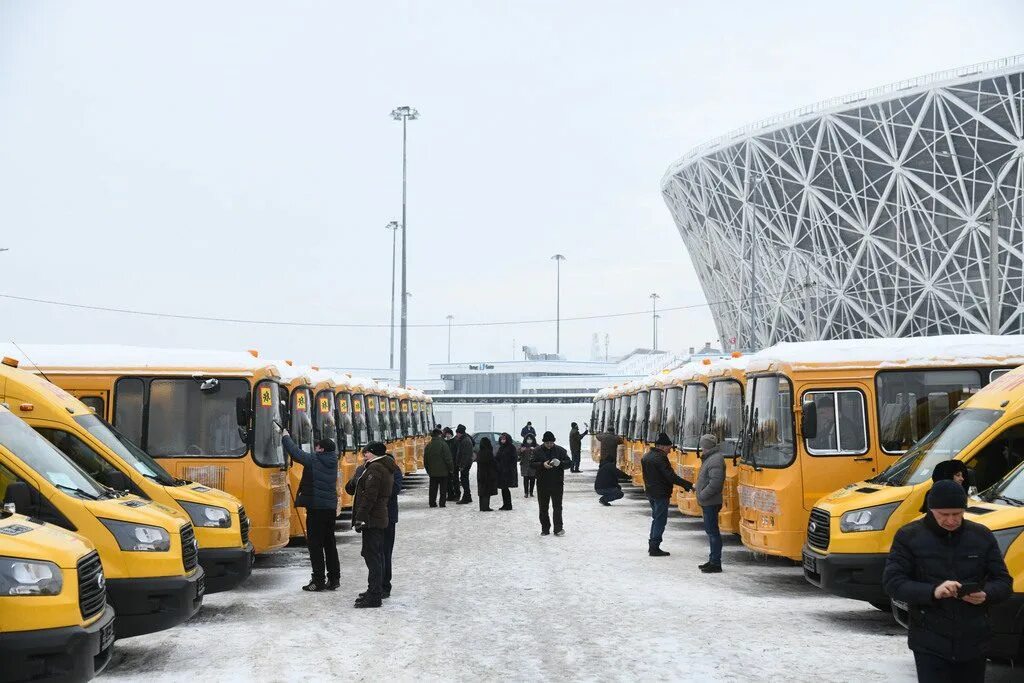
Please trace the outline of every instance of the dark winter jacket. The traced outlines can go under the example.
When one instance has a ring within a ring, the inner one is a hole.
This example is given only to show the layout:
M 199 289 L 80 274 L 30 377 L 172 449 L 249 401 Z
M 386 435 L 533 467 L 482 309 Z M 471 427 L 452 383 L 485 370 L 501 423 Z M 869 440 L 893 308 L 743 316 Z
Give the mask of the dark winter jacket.
M 497 479 L 499 488 L 518 488 L 518 456 L 516 446 L 512 443 L 500 444 L 495 458 L 497 465 Z
M 702 507 L 722 506 L 723 502 L 723 493 L 725 474 L 724 454 L 716 448 L 713 452 L 702 454 L 702 461 L 695 486 L 697 503 Z
M 392 519 L 389 509 L 396 483 L 396 473 L 400 478 L 401 472 L 393 458 L 387 455 L 375 458 L 367 465 L 358 469 L 351 483 L 351 492 L 354 496 L 352 519 L 353 523 L 363 522 L 372 528 L 387 529 Z M 394 521 L 397 522 L 397 500 L 395 500 Z
M 496 460 L 492 449 L 488 446 L 482 446 L 477 456 L 477 462 L 476 477 L 478 490 L 477 494 L 482 497 L 487 496 L 492 496 L 498 494 L 498 473 Z
M 625 473 L 618 469 L 614 460 L 600 463 L 598 469 L 594 485 L 595 490 L 599 490 L 611 488 L 621 488 L 619 481 L 619 477 L 629 477 Z
M 604 432 L 595 435 L 600 445 L 600 462 L 609 461 L 613 463 L 617 463 L 617 447 L 623 443 L 623 439 L 610 432 Z
M 548 448 L 541 446 L 535 449 L 531 458 L 531 462 L 536 474 L 538 488 L 562 487 L 564 479 L 564 471 L 570 467 L 572 463 L 565 449 L 556 444 Z M 543 464 L 554 459 L 559 461 L 557 466 L 550 468 L 546 468 Z
M 445 441 L 440 437 L 432 437 L 430 441 L 425 448 L 423 458 L 424 467 L 428 475 L 434 477 L 447 477 L 452 475 L 455 471 L 453 458 L 451 451 Z
M 570 453 L 574 456 L 578 456 L 581 451 L 583 437 L 590 433 L 587 429 L 581 434 L 578 428 L 570 429 L 569 438 Z
M 692 483 L 678 476 L 673 470 L 666 454 L 659 450 L 653 448 L 641 458 L 641 463 L 646 495 L 650 498 L 656 498 L 671 497 L 673 485 L 682 486 L 687 492 L 693 488 Z
M 908 603 L 910 615 L 908 642 L 910 649 L 953 661 L 966 661 L 984 656 L 988 649 L 991 633 L 987 612 L 988 606 L 1006 599 L 1012 592 L 1012 582 L 996 540 L 991 531 L 982 525 L 965 519 L 957 531 L 949 532 L 942 528 L 930 513 L 922 519 L 907 524 L 896 533 L 883 573 L 883 587 L 890 598 Z M 972 605 L 958 598 L 934 599 L 934 589 L 945 580 L 955 580 L 961 583 L 979 583 L 986 594 L 986 601 L 980 605 Z
M 539 448 L 535 446 L 521 446 L 518 450 L 518 454 L 520 466 L 520 474 L 525 478 L 536 476 L 536 472 L 532 464 L 533 453 Z
M 531 426 L 524 426 L 521 431 L 521 438 L 525 438 L 529 433 L 536 437 L 536 429 Z
M 455 437 L 457 454 L 456 461 L 457 469 L 467 469 L 472 466 L 474 455 L 474 443 L 472 438 L 467 434 L 462 434 Z
M 283 436 L 282 444 L 287 453 L 304 468 L 295 502 L 296 507 L 303 507 L 309 509 L 325 509 L 336 510 L 338 501 L 337 490 L 338 466 L 339 454 L 335 451 L 316 453 L 309 453 L 302 450 L 290 436 Z

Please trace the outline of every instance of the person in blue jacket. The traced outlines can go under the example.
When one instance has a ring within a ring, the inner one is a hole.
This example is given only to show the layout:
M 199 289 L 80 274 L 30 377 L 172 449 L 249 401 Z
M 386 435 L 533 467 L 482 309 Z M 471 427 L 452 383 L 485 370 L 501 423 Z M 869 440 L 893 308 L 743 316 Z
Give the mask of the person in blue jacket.
M 304 470 L 296 497 L 295 506 L 306 508 L 306 526 L 307 544 L 312 567 L 311 581 L 302 588 L 306 591 L 313 592 L 338 589 L 340 583 L 340 565 L 334 533 L 337 510 L 337 484 L 339 456 L 334 441 L 328 438 L 317 441 L 312 454 L 304 451 L 293 441 L 287 430 L 282 430 L 282 445 L 290 457 L 303 466 Z

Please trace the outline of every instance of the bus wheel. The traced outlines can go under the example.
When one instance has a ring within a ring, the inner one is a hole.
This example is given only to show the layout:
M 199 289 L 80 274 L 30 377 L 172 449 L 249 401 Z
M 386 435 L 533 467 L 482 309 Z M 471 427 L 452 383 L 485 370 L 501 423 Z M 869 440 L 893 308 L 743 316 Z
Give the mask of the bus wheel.
M 869 603 L 875 608 L 881 611 L 886 612 L 891 612 L 891 604 L 888 602 L 877 602 L 873 601 Z

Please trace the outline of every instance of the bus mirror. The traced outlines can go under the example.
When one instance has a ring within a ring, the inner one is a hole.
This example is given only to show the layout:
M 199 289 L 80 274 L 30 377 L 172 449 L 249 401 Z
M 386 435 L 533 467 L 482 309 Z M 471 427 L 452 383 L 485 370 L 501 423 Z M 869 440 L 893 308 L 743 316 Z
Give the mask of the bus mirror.
M 31 515 L 33 511 L 31 490 L 27 483 L 16 481 L 8 484 L 4 500 L 5 509 L 8 504 L 13 505 L 15 511 L 25 515 Z
M 105 485 L 117 491 L 129 491 L 131 488 L 131 481 L 123 472 L 117 471 L 112 471 L 106 473 L 102 478 Z
M 204 380 L 200 384 L 200 391 L 205 394 L 212 394 L 218 392 L 220 388 L 220 381 L 216 378 L 209 378 Z
M 249 399 L 248 395 L 237 397 L 235 402 L 236 414 L 236 422 L 239 427 L 247 427 L 249 423 Z
M 817 435 L 817 411 L 815 402 L 812 400 L 805 400 L 802 404 L 801 436 L 805 439 L 814 439 Z

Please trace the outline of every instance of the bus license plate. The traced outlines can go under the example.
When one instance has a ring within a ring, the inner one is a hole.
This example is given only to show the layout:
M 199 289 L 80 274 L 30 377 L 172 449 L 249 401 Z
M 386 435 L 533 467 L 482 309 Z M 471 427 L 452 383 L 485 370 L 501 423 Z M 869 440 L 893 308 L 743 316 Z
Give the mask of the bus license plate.
M 805 570 L 814 574 L 817 574 L 816 560 L 817 559 L 804 552 L 803 557 L 803 567 Z
M 114 620 L 111 620 L 108 624 L 103 627 L 100 632 L 100 652 L 105 651 L 113 643 L 114 637 Z

